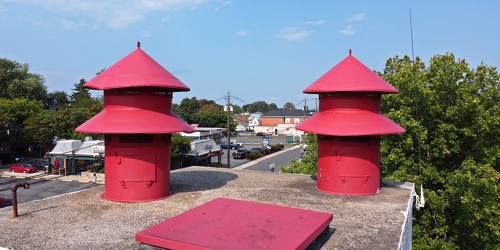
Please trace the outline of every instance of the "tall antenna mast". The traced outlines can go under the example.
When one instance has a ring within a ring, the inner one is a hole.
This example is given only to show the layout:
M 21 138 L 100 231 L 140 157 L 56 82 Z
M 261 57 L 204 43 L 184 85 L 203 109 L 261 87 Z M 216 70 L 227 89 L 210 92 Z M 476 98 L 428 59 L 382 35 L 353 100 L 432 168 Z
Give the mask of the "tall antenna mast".
M 230 98 L 230 92 L 228 92 L 227 95 L 227 168 L 229 168 L 231 167 L 230 162 L 230 158 L 231 141 L 230 118 L 230 113 L 231 109 Z
M 417 137 L 418 159 L 418 166 L 419 164 L 420 178 L 422 182 L 422 177 L 421 156 L 421 134 L 419 120 L 419 103 L 417 87 L 415 86 L 414 85 L 415 106 L 415 117 L 417 125 Z M 411 8 L 409 9 L 410 21 L 411 42 L 412 58 L 412 69 L 413 77 L 412 81 L 414 81 L 416 76 L 415 71 L 415 62 L 414 51 L 413 34 L 412 23 Z

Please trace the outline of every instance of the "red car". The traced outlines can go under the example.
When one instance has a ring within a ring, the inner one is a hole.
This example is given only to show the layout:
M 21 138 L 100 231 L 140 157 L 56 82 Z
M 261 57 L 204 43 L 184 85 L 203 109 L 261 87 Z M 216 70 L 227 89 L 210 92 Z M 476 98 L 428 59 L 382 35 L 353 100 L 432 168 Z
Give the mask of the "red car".
M 17 164 L 10 166 L 10 170 L 11 172 L 28 173 L 32 173 L 37 171 L 36 169 L 33 165 L 25 163 L 21 163 L 23 164 Z

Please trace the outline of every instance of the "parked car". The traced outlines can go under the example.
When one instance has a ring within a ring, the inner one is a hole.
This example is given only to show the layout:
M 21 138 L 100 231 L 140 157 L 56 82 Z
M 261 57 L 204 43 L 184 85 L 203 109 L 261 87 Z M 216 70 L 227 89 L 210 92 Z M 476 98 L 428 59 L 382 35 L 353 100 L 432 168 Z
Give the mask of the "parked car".
M 220 148 L 223 149 L 227 149 L 228 147 L 227 141 L 225 141 L 220 144 L 219 145 Z M 231 150 L 232 149 L 237 149 L 239 148 L 238 144 L 232 143 L 230 145 Z
M 10 166 L 10 170 L 11 172 L 28 173 L 32 173 L 37 171 L 35 167 L 32 165 L 27 163 L 23 163 L 21 164 L 15 164 Z
M 247 157 L 249 153 L 250 155 L 251 151 L 247 149 L 240 149 L 242 148 L 238 149 L 235 153 L 234 151 L 233 154 L 232 153 L 234 159 L 243 159 L 247 158 Z
M 251 148 L 250 151 L 251 152 L 257 152 L 262 153 L 262 148 L 260 147 L 253 147 L 255 148 Z
M 31 162 L 31 165 L 36 166 L 34 167 L 38 170 L 44 170 L 49 167 L 48 161 L 44 160 L 36 160 Z
M 0 208 L 5 207 L 3 206 L 7 206 L 7 205 L 9 202 L 10 201 L 3 197 L 0 197 Z
M 264 133 L 262 132 L 258 132 L 257 131 L 256 136 L 264 136 Z
M 235 144 L 239 146 L 239 147 L 243 147 L 244 145 L 244 143 L 242 142 L 240 142 L 236 140 L 231 140 L 231 144 Z

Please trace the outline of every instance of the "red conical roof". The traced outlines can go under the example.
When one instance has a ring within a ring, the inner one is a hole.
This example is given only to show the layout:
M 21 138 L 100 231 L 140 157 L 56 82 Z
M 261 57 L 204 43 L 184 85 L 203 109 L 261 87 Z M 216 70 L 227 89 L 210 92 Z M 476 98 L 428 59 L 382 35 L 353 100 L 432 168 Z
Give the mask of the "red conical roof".
M 296 129 L 310 133 L 335 136 L 363 136 L 372 135 L 395 134 L 400 134 L 405 132 L 405 129 L 383 115 L 379 113 L 363 110 L 352 110 L 348 109 L 340 110 L 331 109 L 333 110 L 322 111 L 314 115 L 296 126 Z
M 176 132 L 180 132 L 191 133 L 195 131 L 192 127 L 171 111 L 167 111 L 163 113 L 151 110 L 131 109 L 133 108 L 123 110 L 114 108 L 105 108 L 104 110 L 75 129 L 77 132 L 92 133 L 115 134 L 164 134 Z
M 307 93 L 343 92 L 370 92 L 393 93 L 397 93 L 399 91 L 351 55 L 351 50 L 349 55 L 342 61 L 335 66 L 308 87 L 302 92 Z
M 172 92 L 179 91 L 189 91 L 190 89 L 163 67 L 147 54 L 140 48 L 140 43 L 138 43 L 138 48 L 134 51 L 104 71 L 85 84 L 84 87 L 94 89 L 103 90 L 123 88 L 134 87 L 161 87 L 170 89 Z

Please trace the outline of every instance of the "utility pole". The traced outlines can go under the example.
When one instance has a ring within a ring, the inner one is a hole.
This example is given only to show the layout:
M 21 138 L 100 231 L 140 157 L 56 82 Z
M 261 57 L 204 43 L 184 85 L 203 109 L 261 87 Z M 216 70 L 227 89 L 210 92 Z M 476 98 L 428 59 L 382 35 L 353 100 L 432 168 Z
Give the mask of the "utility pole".
M 227 168 L 230 168 L 230 151 L 231 147 L 230 138 L 230 101 L 230 92 L 228 92 L 227 101 Z

